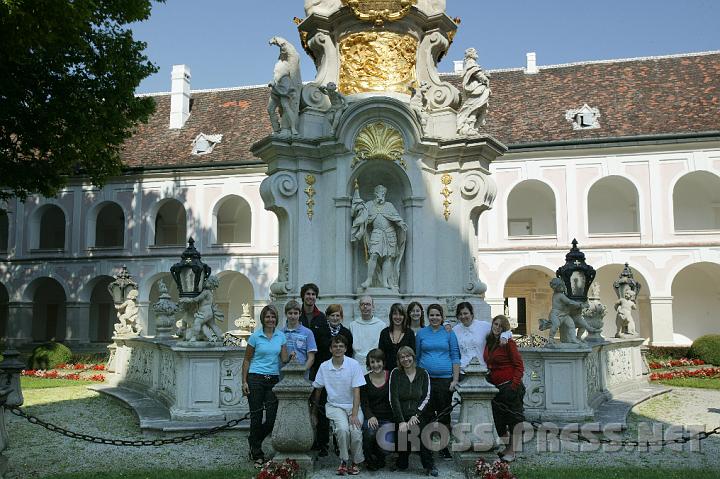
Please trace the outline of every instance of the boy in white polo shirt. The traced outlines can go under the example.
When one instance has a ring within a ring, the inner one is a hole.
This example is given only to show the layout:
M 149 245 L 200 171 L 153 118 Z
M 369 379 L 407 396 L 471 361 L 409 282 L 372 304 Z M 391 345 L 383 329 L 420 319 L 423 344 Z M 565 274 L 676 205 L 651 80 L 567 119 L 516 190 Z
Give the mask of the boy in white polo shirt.
M 317 404 L 321 389 L 325 387 L 327 394 L 327 402 L 325 408 L 326 415 L 333 425 L 333 429 L 338 445 L 341 462 L 337 470 L 337 475 L 357 475 L 359 471 L 358 465 L 364 461 L 362 445 L 362 430 L 363 416 L 360 407 L 360 387 L 366 384 L 363 369 L 357 361 L 344 355 L 347 349 L 347 341 L 344 336 L 338 334 L 332 338 L 330 347 L 332 358 L 322 363 L 319 368 L 314 381 L 313 403 Z M 352 463 L 349 468 L 347 464 L 352 454 Z

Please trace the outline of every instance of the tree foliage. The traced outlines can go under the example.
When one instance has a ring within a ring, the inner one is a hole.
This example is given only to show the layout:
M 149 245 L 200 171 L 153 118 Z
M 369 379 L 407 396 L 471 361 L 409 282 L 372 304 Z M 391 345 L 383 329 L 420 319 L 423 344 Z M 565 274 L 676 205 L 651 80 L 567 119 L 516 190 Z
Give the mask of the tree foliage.
M 148 97 L 135 97 L 134 92 L 141 80 L 158 70 L 144 55 L 145 44 L 134 40 L 128 24 L 148 19 L 152 0 L 0 0 L 0 200 L 15 196 L 23 199 L 30 194 L 53 196 L 65 185 L 69 175 L 84 175 L 97 185 L 102 185 L 107 178 L 121 171 L 120 146 L 132 134 L 134 125 L 146 121 L 154 108 L 154 101 Z

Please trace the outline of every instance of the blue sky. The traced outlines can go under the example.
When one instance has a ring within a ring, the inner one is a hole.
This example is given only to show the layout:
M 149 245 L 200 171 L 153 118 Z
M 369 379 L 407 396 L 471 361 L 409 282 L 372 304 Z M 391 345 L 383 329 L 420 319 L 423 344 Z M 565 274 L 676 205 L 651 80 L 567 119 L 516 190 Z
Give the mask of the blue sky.
M 447 15 L 463 19 L 454 43 L 440 66 L 440 71 L 452 71 L 452 60 L 461 60 L 465 49 L 472 46 L 478 50 L 480 64 L 487 69 L 523 67 L 525 63 L 525 52 L 536 51 L 539 66 L 562 63 L 720 50 L 720 0 L 623 0 L 586 1 L 545 0 L 448 0 Z M 272 76 L 272 69 L 277 57 L 277 48 L 267 42 L 274 35 L 284 36 L 299 48 L 297 29 L 292 22 L 293 16 L 304 17 L 303 0 L 167 0 L 166 4 L 154 4 L 151 19 L 132 27 L 137 39 L 147 42 L 147 55 L 161 70 L 139 86 L 138 93 L 168 91 L 170 87 L 170 72 L 173 64 L 188 64 L 192 73 L 192 90 L 266 84 Z M 303 81 L 315 77 L 314 66 L 303 52 Z

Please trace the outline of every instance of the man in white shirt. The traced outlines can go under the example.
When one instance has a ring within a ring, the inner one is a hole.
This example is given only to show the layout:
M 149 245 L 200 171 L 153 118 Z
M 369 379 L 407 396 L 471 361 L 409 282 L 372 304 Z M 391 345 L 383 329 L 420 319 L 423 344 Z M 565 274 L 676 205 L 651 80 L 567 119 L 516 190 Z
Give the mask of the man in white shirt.
M 330 347 L 332 358 L 322 363 L 318 370 L 314 381 L 313 404 L 317 404 L 323 387 L 327 393 L 327 402 L 325 406 L 325 414 L 332 423 L 339 450 L 341 462 L 337 470 L 338 475 L 357 475 L 359 471 L 358 465 L 364 461 L 362 441 L 362 430 L 363 416 L 360 407 L 360 387 L 366 384 L 363 370 L 355 359 L 346 357 L 347 341 L 344 336 L 338 334 L 332 338 Z M 352 464 L 348 467 L 349 456 L 352 456 Z
M 364 372 L 367 373 L 366 364 L 366 357 L 370 350 L 377 348 L 382 330 L 386 327 L 385 323 L 374 315 L 374 303 L 372 298 L 366 295 L 361 298 L 359 302 L 359 306 L 361 317 L 351 322 L 348 329 L 351 331 L 353 338 L 354 360 L 355 358 L 361 366 Z

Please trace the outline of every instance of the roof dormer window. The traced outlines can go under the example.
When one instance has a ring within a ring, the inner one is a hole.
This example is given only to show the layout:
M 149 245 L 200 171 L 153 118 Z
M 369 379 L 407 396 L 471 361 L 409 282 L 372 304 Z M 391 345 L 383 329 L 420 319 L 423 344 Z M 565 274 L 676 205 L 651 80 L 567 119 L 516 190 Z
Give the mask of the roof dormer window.
M 581 108 L 577 109 L 568 110 L 565 115 L 566 119 L 571 122 L 574 130 L 578 130 L 598 128 L 600 127 L 599 121 L 600 114 L 598 108 L 593 108 L 585 104 Z
M 205 155 L 211 153 L 216 145 L 221 142 L 223 134 L 208 135 L 201 132 L 192 142 L 192 155 Z

